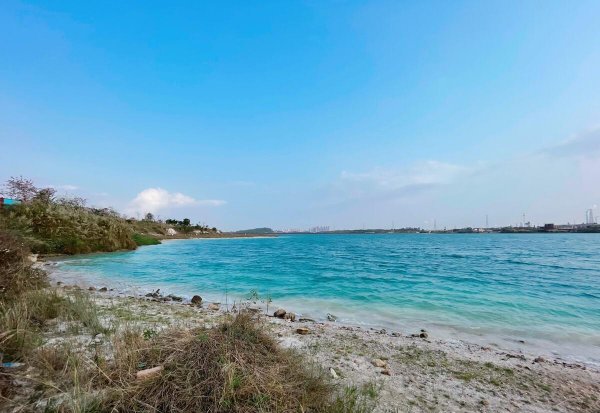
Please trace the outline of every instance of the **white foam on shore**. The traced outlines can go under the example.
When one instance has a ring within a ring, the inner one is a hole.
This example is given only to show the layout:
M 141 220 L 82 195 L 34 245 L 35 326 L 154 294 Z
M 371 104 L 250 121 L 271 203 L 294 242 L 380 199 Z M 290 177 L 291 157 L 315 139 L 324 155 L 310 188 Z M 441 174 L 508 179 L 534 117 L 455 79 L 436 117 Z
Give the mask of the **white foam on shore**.
M 471 343 L 483 346 L 489 346 L 500 350 L 525 354 L 535 357 L 540 355 L 559 359 L 571 363 L 578 363 L 600 368 L 600 335 L 596 344 L 584 342 L 578 343 L 571 339 L 563 344 L 557 342 L 548 337 L 517 337 L 513 332 L 490 328 L 482 328 L 432 322 L 428 319 L 426 314 L 412 311 L 400 317 L 392 310 L 379 307 L 359 307 L 343 300 L 328 300 L 309 298 L 292 298 L 268 303 L 269 313 L 281 308 L 294 312 L 300 317 L 310 318 L 319 321 L 327 321 L 327 314 L 334 314 L 337 318 L 337 323 L 345 325 L 377 329 L 385 328 L 392 332 L 398 332 L 404 335 L 416 334 L 422 329 L 427 330 L 432 338 L 451 343 Z M 92 276 L 88 273 L 70 270 L 62 272 L 60 260 L 53 260 L 41 264 L 49 273 L 51 280 L 81 287 L 85 289 L 89 287 L 114 289 L 113 294 L 123 296 L 142 296 L 159 288 L 164 295 L 173 294 L 178 295 L 189 301 L 194 294 L 202 296 L 204 302 L 220 303 L 227 310 L 248 302 L 248 297 L 230 294 L 226 292 L 214 293 L 203 291 L 190 291 L 174 284 L 164 283 L 157 283 L 150 285 L 139 284 L 128 280 Z M 250 304 L 266 311 L 268 306 L 259 299 Z

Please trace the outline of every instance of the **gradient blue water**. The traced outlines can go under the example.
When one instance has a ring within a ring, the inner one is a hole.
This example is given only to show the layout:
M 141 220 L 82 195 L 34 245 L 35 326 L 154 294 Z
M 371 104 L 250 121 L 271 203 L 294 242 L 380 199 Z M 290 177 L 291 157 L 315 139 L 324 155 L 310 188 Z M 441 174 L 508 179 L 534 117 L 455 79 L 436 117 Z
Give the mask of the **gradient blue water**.
M 196 293 L 213 300 L 238 300 L 254 289 L 264 296 L 270 295 L 275 303 L 320 319 L 329 312 L 338 315 L 341 321 L 388 327 L 409 333 L 423 327 L 446 337 L 468 338 L 501 346 L 515 346 L 600 364 L 600 234 L 534 234 L 526 235 L 492 234 L 441 235 L 429 234 L 385 234 L 380 235 L 298 235 L 273 238 L 170 241 L 158 246 L 146 247 L 130 252 L 75 257 L 63 261 L 60 266 L 62 274 L 85 278 L 99 285 L 105 283 L 122 288 L 132 286 L 157 288 L 190 296 Z

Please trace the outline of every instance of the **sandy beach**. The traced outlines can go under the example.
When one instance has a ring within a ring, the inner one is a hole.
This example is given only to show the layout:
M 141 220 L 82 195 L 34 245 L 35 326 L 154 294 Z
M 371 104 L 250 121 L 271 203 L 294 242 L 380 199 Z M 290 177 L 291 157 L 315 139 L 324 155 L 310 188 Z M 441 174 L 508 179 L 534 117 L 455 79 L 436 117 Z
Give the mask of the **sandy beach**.
M 593 367 L 580 364 L 570 364 L 558 359 L 545 358 L 535 354 L 512 353 L 459 340 L 441 340 L 424 331 L 391 331 L 349 326 L 334 322 L 319 322 L 303 319 L 293 321 L 275 317 L 247 303 L 238 305 L 232 311 L 244 308 L 255 313 L 264 323 L 264 327 L 283 347 L 292 348 L 304 354 L 343 387 L 352 386 L 372 389 L 373 398 L 372 409 L 377 412 L 470 412 L 474 411 L 495 412 L 600 412 L 600 371 Z M 174 297 L 158 296 L 152 297 L 128 295 L 108 288 L 89 291 L 99 309 L 103 322 L 107 324 L 140 328 L 152 334 L 172 328 L 212 327 L 229 314 L 224 305 L 204 302 L 199 306 Z M 64 334 L 67 326 L 57 325 L 53 332 L 47 334 L 45 345 L 59 345 L 62 341 L 69 340 L 80 346 L 84 352 L 91 345 L 105 347 L 110 354 L 111 341 L 106 338 Z M 58 288 L 63 294 L 70 294 L 82 287 L 59 283 Z

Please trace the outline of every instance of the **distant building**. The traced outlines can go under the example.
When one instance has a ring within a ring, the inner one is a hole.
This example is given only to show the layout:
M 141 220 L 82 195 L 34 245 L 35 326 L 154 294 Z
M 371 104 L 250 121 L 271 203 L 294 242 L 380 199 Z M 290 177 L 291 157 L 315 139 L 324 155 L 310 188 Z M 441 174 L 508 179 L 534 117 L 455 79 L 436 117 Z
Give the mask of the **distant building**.
M 586 211 L 586 224 L 595 224 L 595 220 L 593 212 L 593 209 L 589 209 L 587 210 Z
M 19 200 L 8 198 L 6 198 L 0 197 L 0 208 L 6 206 L 10 206 L 17 205 L 21 204 L 21 201 Z
M 314 233 L 324 232 L 328 232 L 330 229 L 330 227 L 328 226 L 316 226 L 309 229 L 309 232 Z

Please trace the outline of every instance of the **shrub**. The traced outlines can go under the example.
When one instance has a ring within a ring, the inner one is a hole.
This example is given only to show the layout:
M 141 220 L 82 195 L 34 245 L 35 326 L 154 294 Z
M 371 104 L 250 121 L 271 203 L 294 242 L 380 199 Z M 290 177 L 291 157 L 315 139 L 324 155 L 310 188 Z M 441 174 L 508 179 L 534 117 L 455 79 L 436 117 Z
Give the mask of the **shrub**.
M 107 252 L 125 249 L 135 249 L 137 245 L 133 239 L 133 233 L 128 223 L 120 217 L 104 214 L 98 211 L 80 206 L 76 203 L 59 201 L 50 203 L 33 200 L 33 201 L 7 208 L 1 212 L 0 223 L 4 228 L 17 231 L 23 235 L 34 252 L 43 253 L 60 253 L 69 254 L 86 253 L 98 251 Z

